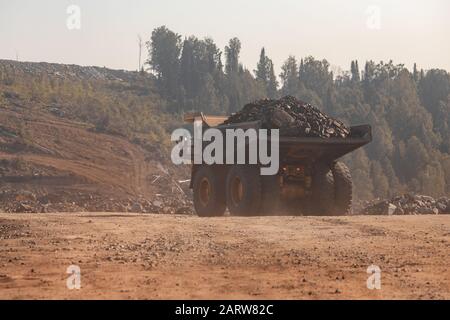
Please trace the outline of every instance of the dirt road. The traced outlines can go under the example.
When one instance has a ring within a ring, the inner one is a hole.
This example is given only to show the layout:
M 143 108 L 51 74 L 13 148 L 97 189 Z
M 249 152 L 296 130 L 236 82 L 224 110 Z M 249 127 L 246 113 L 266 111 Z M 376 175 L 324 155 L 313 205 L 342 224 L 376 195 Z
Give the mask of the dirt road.
M 450 299 L 450 216 L 417 216 L 293 217 L 260 217 L 250 218 L 228 217 L 208 219 L 186 216 L 84 213 L 80 214 L 0 214 L 0 299 L 44 298 L 89 299 L 123 298 L 128 299 L 198 298 L 202 299 L 219 298 L 232 299 L 343 299 L 347 298 L 402 299 Z M 374 264 L 381 268 L 381 290 L 367 290 L 367 267 Z M 68 265 L 78 265 L 81 270 L 81 289 L 68 290 L 66 284 Z

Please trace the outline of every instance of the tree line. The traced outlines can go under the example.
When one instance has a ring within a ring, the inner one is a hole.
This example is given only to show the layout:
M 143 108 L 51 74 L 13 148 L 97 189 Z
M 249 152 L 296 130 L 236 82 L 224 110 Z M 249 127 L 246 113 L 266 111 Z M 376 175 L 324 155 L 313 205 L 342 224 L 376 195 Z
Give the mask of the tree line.
M 280 84 L 275 76 L 273 63 L 263 47 L 253 72 L 243 66 L 239 58 L 242 45 L 238 38 L 232 38 L 222 52 L 211 38 L 199 39 L 193 35 L 185 38 L 163 26 L 154 30 L 147 44 L 149 52 L 148 67 L 155 76 L 159 94 L 165 99 L 168 112 L 177 114 L 193 110 L 216 114 L 229 114 L 242 108 L 245 103 L 262 98 L 276 98 L 286 95 L 291 95 L 314 105 L 349 124 L 368 123 L 372 125 L 374 140 L 370 145 L 345 157 L 345 161 L 350 165 L 356 186 L 354 195 L 362 200 L 377 197 L 387 197 L 406 192 L 416 192 L 437 196 L 450 195 L 450 74 L 442 69 L 419 70 L 415 63 L 411 72 L 404 65 L 384 62 L 367 61 L 361 69 L 357 60 L 350 61 L 350 70 L 334 75 L 327 60 L 318 60 L 311 56 L 299 59 L 290 55 L 281 67 Z

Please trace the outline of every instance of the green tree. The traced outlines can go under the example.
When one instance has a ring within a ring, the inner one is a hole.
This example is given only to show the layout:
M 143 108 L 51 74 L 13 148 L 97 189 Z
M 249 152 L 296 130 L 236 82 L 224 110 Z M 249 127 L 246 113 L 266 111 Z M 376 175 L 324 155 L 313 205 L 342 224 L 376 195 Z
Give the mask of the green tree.
M 272 98 L 276 98 L 278 95 L 278 83 L 277 79 L 275 75 L 274 68 L 272 60 L 269 59 L 268 65 L 269 63 L 269 68 L 268 83 L 266 89 L 268 97 L 274 99 Z
M 265 53 L 265 49 L 264 46 L 261 50 L 260 54 L 260 58 L 257 64 L 256 70 L 253 72 L 255 72 L 256 80 L 262 82 L 266 87 L 268 83 L 268 74 L 269 70 L 268 59 Z
M 272 60 L 267 57 L 265 51 L 264 46 L 261 50 L 259 62 L 257 63 L 257 67 L 255 71 L 256 80 L 261 83 L 264 87 L 268 97 L 272 98 L 276 97 L 277 93 L 277 89 L 278 83 L 274 71 Z
M 419 81 L 419 72 L 418 72 L 416 63 L 414 63 L 413 68 L 413 78 L 416 83 Z
M 374 160 L 375 161 L 371 161 L 371 176 L 373 181 L 374 193 L 375 196 L 384 198 L 388 197 L 389 189 L 389 181 L 385 174 L 385 173 L 382 167 L 378 161 Z
M 360 80 L 360 73 L 359 69 L 358 62 L 356 59 L 355 61 L 351 61 L 351 80 L 357 82 L 361 81 Z
M 151 40 L 146 43 L 149 50 L 149 59 L 147 62 L 155 73 L 156 74 L 161 92 L 166 97 L 172 98 L 176 97 L 179 84 L 179 59 L 181 48 L 181 36 L 173 32 L 164 26 L 155 29 L 152 33 Z
M 438 110 L 440 102 L 442 101 L 446 102 L 448 97 L 450 94 L 450 76 L 445 70 L 437 69 L 430 69 L 420 80 L 419 87 L 419 91 L 420 99 L 423 104 L 435 117 Z
M 353 192 L 356 199 L 369 199 L 373 198 L 373 187 L 371 174 L 370 169 L 370 161 L 365 152 L 364 149 L 360 149 L 351 154 L 351 159 L 349 165 L 351 171 L 354 184 Z
M 299 78 L 297 62 L 296 58 L 293 56 L 289 56 L 287 60 L 284 63 L 281 68 L 282 72 L 281 71 L 280 77 L 282 84 L 281 91 L 282 95 L 293 95 L 293 96 L 297 95 L 299 88 Z
M 333 84 L 333 74 L 329 70 L 329 63 L 325 60 L 317 60 L 310 56 L 303 59 L 303 65 L 301 73 L 299 75 L 300 80 L 306 89 L 314 91 L 320 98 L 324 102 L 328 102 Z
M 239 63 L 239 58 L 241 47 L 241 43 L 239 39 L 235 37 L 229 40 L 229 44 L 225 48 L 226 65 L 225 68 L 227 74 L 231 74 L 236 73 L 238 72 L 240 68 Z
M 194 51 L 194 47 L 197 40 L 195 37 L 191 37 L 188 39 L 184 39 L 183 46 L 181 55 L 180 68 L 180 75 L 181 85 L 183 86 L 184 94 L 188 97 L 193 98 L 195 90 L 195 85 L 193 79 L 194 74 L 195 70 Z

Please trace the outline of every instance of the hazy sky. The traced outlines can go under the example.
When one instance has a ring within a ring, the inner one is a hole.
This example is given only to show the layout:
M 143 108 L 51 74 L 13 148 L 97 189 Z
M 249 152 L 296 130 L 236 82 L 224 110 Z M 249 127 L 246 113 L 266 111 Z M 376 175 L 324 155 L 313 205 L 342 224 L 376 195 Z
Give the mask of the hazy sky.
M 361 67 L 367 58 L 378 61 L 392 59 L 397 63 L 403 63 L 410 69 L 415 61 L 419 67 L 426 69 L 436 67 L 450 70 L 450 1 L 446 0 L 340 0 L 277 0 L 229 0 L 225 1 L 203 0 L 166 0 L 162 1 L 144 0 L 69 0 L 0 0 L 0 59 L 16 59 L 16 52 L 21 61 L 41 61 L 103 66 L 124 69 L 137 69 L 138 62 L 137 33 L 147 40 L 154 28 L 163 24 L 183 36 L 195 35 L 201 38 L 211 36 L 222 50 L 231 37 L 237 36 L 242 42 L 241 60 L 246 67 L 253 71 L 262 45 L 274 62 L 278 73 L 281 64 L 290 54 L 300 57 L 311 55 L 317 58 L 326 58 L 331 65 L 349 69 L 350 60 L 358 58 Z M 69 30 L 66 23 L 69 16 L 66 11 L 70 4 L 78 5 L 81 10 L 81 30 Z

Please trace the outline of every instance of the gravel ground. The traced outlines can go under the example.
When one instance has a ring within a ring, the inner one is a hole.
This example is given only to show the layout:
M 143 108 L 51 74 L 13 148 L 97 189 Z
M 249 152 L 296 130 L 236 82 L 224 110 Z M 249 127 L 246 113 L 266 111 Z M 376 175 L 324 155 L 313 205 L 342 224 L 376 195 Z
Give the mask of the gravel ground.
M 237 217 L 201 218 L 190 216 L 112 213 L 91 213 L 67 214 L 0 214 L 0 299 L 35 299 L 50 298 L 79 299 L 280 299 L 450 299 L 450 216 L 363 216 L 341 217 Z M 381 268 L 381 290 L 368 290 L 367 285 L 367 268 L 373 264 Z M 81 289 L 67 290 L 66 281 L 69 276 L 66 271 L 70 265 L 78 265 L 81 271 Z

